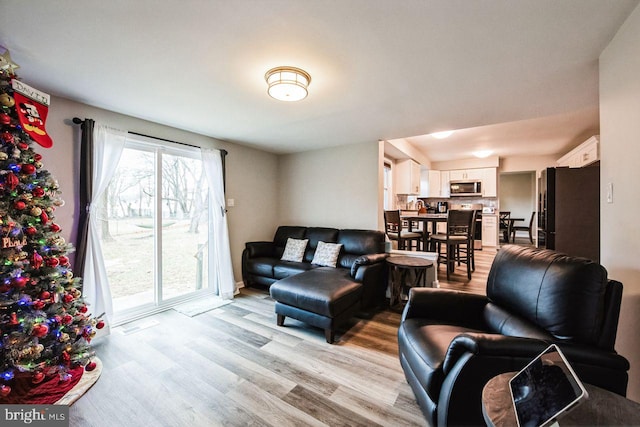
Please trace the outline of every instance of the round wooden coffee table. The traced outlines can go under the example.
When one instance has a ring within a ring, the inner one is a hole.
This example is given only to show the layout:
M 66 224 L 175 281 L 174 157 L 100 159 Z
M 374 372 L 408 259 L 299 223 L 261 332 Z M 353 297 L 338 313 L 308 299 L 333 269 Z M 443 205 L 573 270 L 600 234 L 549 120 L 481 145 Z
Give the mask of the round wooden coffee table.
M 392 307 L 400 302 L 402 290 L 406 287 L 422 286 L 426 286 L 426 270 L 433 267 L 433 262 L 422 257 L 402 256 L 391 256 L 386 259 L 389 269 L 390 306 Z M 412 275 L 414 277 L 413 281 L 410 281 Z

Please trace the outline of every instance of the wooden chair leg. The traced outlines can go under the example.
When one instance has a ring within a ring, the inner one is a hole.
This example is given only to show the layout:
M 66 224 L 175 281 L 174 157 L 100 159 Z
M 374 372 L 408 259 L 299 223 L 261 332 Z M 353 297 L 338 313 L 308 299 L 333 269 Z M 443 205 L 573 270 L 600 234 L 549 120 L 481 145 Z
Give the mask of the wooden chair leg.
M 284 321 L 286 316 L 285 316 L 281 314 L 277 314 L 277 326 L 282 326 L 284 325 Z
M 449 282 L 450 278 L 450 274 L 455 265 L 452 258 L 453 253 L 452 255 L 453 250 L 452 245 L 447 244 L 447 261 L 446 265 L 447 273 L 447 279 Z
M 467 274 L 468 279 L 471 280 L 471 276 L 472 258 L 472 250 L 469 246 L 469 243 L 467 246 L 466 254 Z

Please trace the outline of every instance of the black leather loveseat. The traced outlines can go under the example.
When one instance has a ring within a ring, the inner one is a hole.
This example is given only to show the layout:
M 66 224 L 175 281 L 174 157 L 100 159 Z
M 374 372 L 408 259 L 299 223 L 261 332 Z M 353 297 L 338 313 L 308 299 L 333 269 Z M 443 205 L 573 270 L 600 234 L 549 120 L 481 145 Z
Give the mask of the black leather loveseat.
M 627 388 L 629 362 L 614 350 L 623 285 L 607 278 L 607 272 L 601 265 L 585 259 L 569 257 L 553 251 L 505 245 L 496 255 L 488 277 L 486 296 L 441 289 L 415 288 L 411 290 L 398 332 L 400 361 L 406 377 L 427 420 L 432 425 L 484 425 L 481 409 L 481 391 L 488 380 L 500 373 L 519 370 L 552 342 L 558 344 L 583 382 L 595 385 L 624 396 Z
M 319 227 L 279 226 L 272 242 L 247 242 L 242 257 L 242 270 L 245 286 L 261 285 L 270 287 L 271 296 L 276 302 L 275 309 L 278 316 L 278 324 L 282 325 L 285 317 L 291 317 L 324 329 L 327 341 L 333 343 L 336 326 L 349 318 L 358 311 L 374 309 L 384 302 L 387 283 L 387 278 L 384 248 L 385 239 L 383 232 L 368 230 L 340 229 Z M 319 242 L 341 244 L 336 267 L 320 266 L 312 263 Z M 302 261 L 285 261 L 281 259 L 289 238 L 308 240 Z

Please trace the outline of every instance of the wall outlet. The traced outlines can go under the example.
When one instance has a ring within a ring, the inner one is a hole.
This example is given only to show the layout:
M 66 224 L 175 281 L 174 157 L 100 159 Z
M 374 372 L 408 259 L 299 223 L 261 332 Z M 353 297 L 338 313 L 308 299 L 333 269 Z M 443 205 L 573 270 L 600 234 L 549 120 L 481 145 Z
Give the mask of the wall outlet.
M 227 200 L 227 204 L 226 202 L 227 207 L 234 207 L 235 205 L 235 199 L 230 198 L 228 199 Z

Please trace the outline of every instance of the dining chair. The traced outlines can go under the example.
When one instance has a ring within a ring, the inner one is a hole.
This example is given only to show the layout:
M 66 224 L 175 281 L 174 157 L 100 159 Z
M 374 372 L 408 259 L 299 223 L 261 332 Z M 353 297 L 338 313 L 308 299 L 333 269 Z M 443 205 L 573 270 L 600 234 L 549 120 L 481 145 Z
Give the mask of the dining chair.
M 510 211 L 499 211 L 499 229 L 502 235 L 503 241 L 507 243 L 509 242 L 511 221 L 510 219 L 511 213 Z
M 385 232 L 388 238 L 393 241 L 397 241 L 399 251 L 405 249 L 407 241 L 409 244 L 409 250 L 412 250 L 412 242 L 415 242 L 415 250 L 419 251 L 421 246 L 421 242 L 423 242 L 423 234 L 418 232 L 411 232 L 403 228 L 403 226 L 399 210 L 391 210 L 387 211 L 384 211 L 385 227 Z
M 531 244 L 533 244 L 533 224 L 536 212 L 532 212 L 528 226 L 519 226 L 515 225 L 511 227 L 511 237 L 512 243 L 515 243 L 516 232 L 519 231 L 527 231 L 529 235 L 529 239 Z
M 447 267 L 447 280 L 450 280 L 450 275 L 455 269 L 456 264 L 461 265 L 462 263 L 466 264 L 468 280 L 471 279 L 472 268 L 474 264 L 473 234 L 475 223 L 475 210 L 449 210 L 447 220 L 446 234 L 440 233 L 431 235 L 430 240 L 436 244 L 436 251 L 438 254 L 438 267 L 443 262 Z

